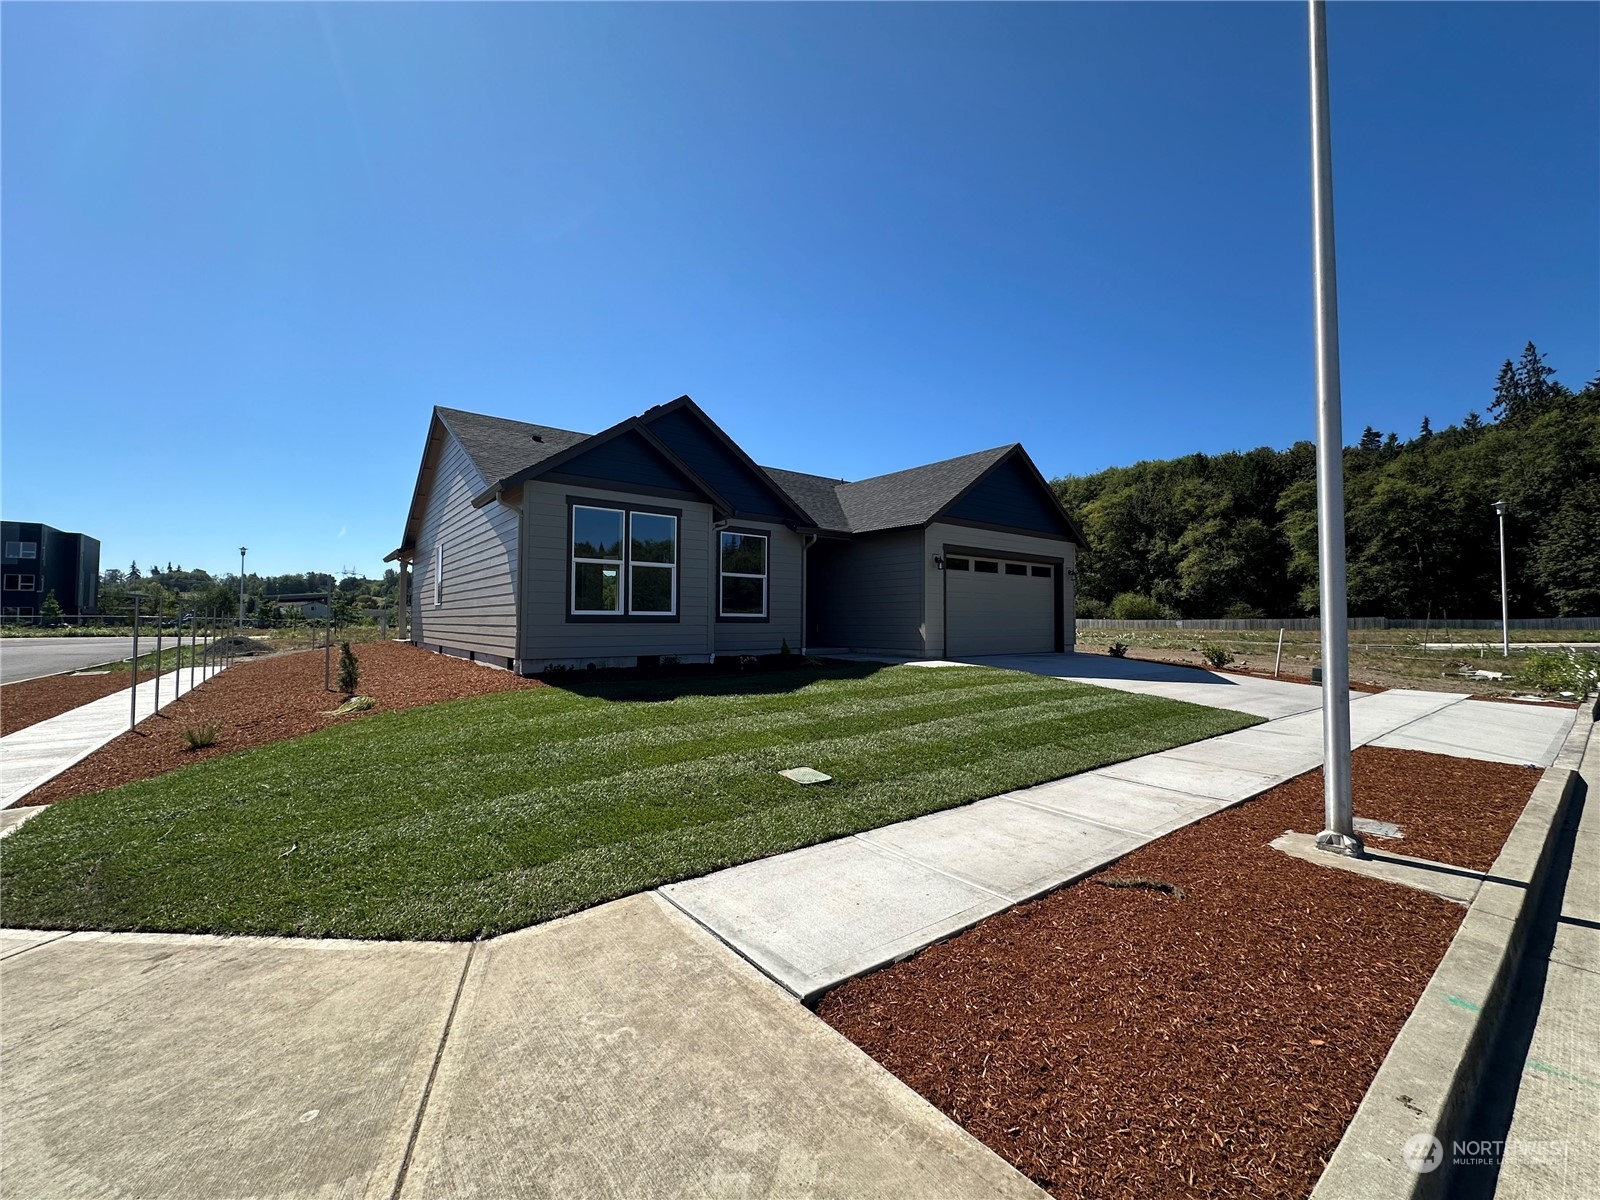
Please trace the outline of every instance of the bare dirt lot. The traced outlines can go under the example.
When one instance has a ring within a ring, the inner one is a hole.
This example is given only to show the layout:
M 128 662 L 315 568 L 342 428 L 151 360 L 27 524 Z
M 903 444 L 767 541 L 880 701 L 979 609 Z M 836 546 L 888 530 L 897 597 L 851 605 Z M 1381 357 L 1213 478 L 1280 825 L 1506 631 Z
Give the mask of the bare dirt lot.
M 1517 642 L 1595 638 L 1593 632 L 1517 631 L 1512 640 L 1512 655 L 1508 660 L 1499 654 L 1498 644 L 1484 649 L 1484 638 L 1495 639 L 1494 630 L 1397 631 L 1351 631 L 1350 668 L 1352 684 L 1361 688 L 1407 688 L 1495 697 L 1526 693 L 1514 678 L 1521 656 Z M 1180 628 L 1132 629 L 1081 628 L 1076 632 L 1080 651 L 1101 652 L 1117 641 L 1129 646 L 1128 657 L 1204 666 L 1201 648 L 1208 645 L 1222 646 L 1237 658 L 1230 667 L 1272 677 L 1277 649 L 1277 631 L 1206 629 L 1199 622 Z M 1314 631 L 1287 631 L 1279 677 L 1302 681 L 1309 680 L 1312 668 L 1320 664 L 1319 634 Z M 1478 679 L 1461 671 L 1487 670 L 1509 676 L 1504 680 Z M 1427 648 L 1451 642 L 1463 644 L 1445 649 Z
M 1000 915 L 897 966 L 843 985 L 822 999 L 818 1014 L 995 1151 L 1058 1197 L 1302 1197 L 1308 1194 L 1466 911 L 1437 897 L 1286 857 L 1266 844 L 1287 829 L 1314 832 L 1321 828 L 1322 782 L 1319 770 L 1153 843 L 1089 879 Z M 1482 870 L 1490 864 L 1540 776 L 1537 770 L 1367 747 L 1355 752 L 1356 813 L 1402 825 L 1407 839 L 1389 847 Z M 1147 889 L 1101 886 L 1104 878 L 1143 878 L 1177 885 L 1182 898 Z
M 337 721 L 358 720 L 367 714 L 329 715 L 346 697 L 324 689 L 324 654 L 319 650 L 278 655 L 255 661 L 241 661 L 18 801 L 18 805 L 44 804 L 158 775 L 197 761 L 307 734 Z M 358 692 L 377 701 L 376 711 L 408 708 L 476 695 L 546 685 L 512 674 L 391 641 L 356 646 L 361 672 Z M 215 744 L 198 750 L 189 749 L 181 731 L 210 725 L 219 726 Z

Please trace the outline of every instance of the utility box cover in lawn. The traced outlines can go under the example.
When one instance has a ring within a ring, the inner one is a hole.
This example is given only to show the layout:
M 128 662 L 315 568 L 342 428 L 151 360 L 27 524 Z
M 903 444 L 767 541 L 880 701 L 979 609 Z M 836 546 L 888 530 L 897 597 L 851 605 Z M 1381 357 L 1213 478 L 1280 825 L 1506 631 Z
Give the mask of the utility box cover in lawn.
M 784 777 L 803 785 L 819 784 L 831 782 L 832 777 L 809 767 L 797 767 L 778 772 Z

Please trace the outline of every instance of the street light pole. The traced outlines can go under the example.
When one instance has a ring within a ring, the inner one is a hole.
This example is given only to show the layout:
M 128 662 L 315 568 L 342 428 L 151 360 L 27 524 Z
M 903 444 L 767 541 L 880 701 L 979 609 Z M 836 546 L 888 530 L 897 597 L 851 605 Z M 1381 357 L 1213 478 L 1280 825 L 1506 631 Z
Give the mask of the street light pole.
M 245 603 L 245 559 L 247 548 L 241 545 L 240 550 L 241 560 L 240 583 L 240 590 L 238 626 L 241 631 L 244 623 Z
M 1507 502 L 1502 500 L 1494 502 L 1494 507 L 1498 515 L 1499 526 L 1500 576 L 1500 590 L 1502 605 L 1502 647 L 1503 657 L 1509 657 L 1509 608 L 1507 586 L 1507 558 L 1505 520 L 1508 507 Z
M 1325 13 L 1324 0 L 1308 0 L 1312 150 L 1315 330 L 1317 413 L 1317 480 L 1321 656 L 1323 672 L 1323 738 L 1325 829 L 1315 839 L 1318 849 L 1356 857 L 1364 851 L 1353 824 L 1344 507 L 1342 427 Z

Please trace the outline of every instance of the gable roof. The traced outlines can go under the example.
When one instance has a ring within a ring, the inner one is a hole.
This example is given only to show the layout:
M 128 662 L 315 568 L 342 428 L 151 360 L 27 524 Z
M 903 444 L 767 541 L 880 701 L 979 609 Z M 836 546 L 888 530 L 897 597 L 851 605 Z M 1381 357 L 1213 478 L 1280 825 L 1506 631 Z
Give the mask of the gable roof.
M 415 544 L 428 491 L 446 433 L 457 439 L 486 485 L 473 501 L 476 506 L 491 502 L 500 490 L 552 471 L 621 437 L 635 435 L 685 477 L 719 509 L 730 514 L 743 510 L 707 479 L 708 470 L 748 506 L 751 487 L 764 489 L 804 527 L 835 534 L 859 534 L 926 525 L 955 508 L 1003 464 L 1013 464 L 1024 481 L 1040 488 L 1044 502 L 1079 546 L 1087 542 L 1018 442 L 855 482 L 756 465 L 689 397 L 684 396 L 593 435 L 436 406 L 402 543 L 385 561 L 404 556 Z M 670 432 L 673 417 L 688 418 L 707 435 L 702 445 L 690 445 Z M 677 445 L 669 444 L 651 427 L 658 423 Z M 713 447 L 720 462 L 706 456 Z
M 838 492 L 852 532 L 869 532 L 928 523 L 1015 448 L 1013 444 L 842 485 Z
M 438 407 L 435 411 L 469 456 L 487 483 L 493 484 L 589 439 L 587 434 L 448 408 Z

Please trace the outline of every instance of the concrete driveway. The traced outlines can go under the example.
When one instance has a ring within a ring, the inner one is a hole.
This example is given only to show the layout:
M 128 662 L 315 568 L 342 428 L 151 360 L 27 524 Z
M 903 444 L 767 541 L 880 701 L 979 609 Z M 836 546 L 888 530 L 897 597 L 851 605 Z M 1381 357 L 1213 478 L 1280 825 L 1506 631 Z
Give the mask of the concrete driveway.
M 1098 654 L 1064 653 L 1054 654 L 988 656 L 964 658 L 961 662 L 1019 671 L 1232 710 L 1273 719 L 1321 709 L 1321 687 L 1133 659 L 1120 659 Z
M 128 637 L 98 637 L 0 638 L 0 685 L 76 670 L 131 657 L 133 638 Z M 140 635 L 140 653 L 154 649 L 154 630 L 148 636 Z

